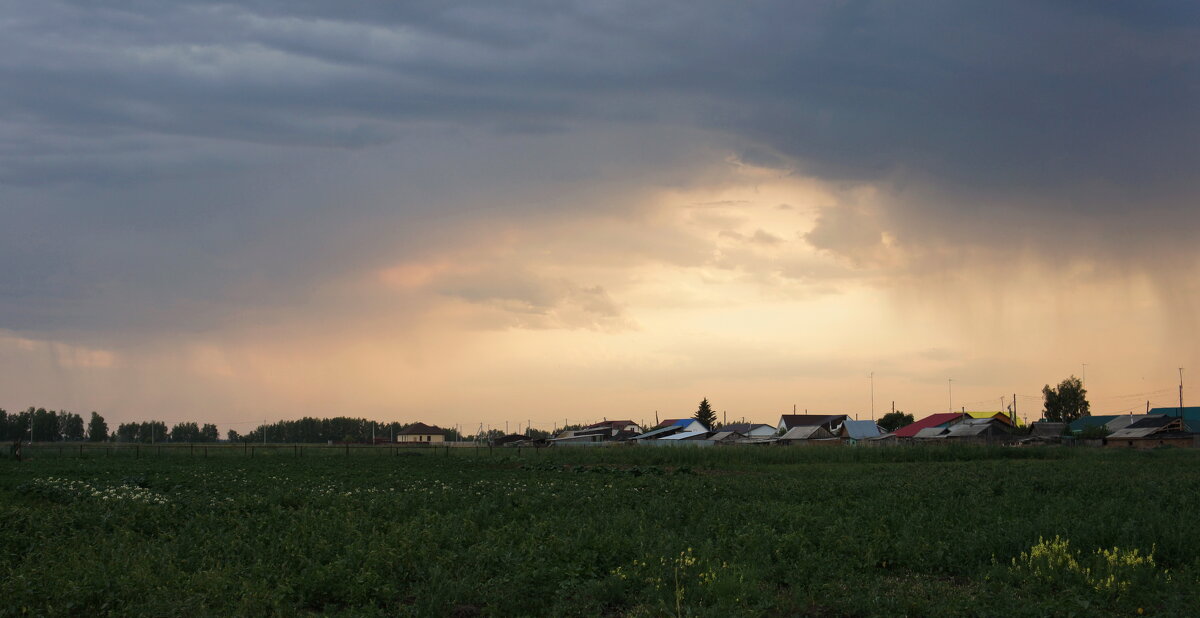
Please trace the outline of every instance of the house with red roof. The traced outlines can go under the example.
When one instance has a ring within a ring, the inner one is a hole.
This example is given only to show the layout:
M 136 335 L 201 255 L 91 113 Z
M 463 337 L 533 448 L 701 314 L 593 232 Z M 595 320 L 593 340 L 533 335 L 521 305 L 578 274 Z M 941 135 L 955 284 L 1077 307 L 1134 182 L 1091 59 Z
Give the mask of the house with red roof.
M 915 437 L 922 429 L 947 428 L 963 420 L 967 416 L 962 413 L 938 413 L 923 418 L 913 423 L 897 429 L 893 434 L 899 437 L 906 438 Z

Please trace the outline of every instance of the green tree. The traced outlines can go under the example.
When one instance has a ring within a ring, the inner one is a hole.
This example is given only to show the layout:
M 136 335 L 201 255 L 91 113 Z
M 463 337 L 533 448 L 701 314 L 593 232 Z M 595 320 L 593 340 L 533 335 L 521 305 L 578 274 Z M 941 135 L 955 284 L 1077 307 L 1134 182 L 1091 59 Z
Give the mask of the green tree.
M 60 411 L 58 420 L 60 432 L 64 440 L 75 441 L 82 441 L 85 437 L 85 427 L 82 417 L 78 414 L 72 413 L 65 411 Z
M 175 442 L 186 442 L 190 443 L 199 441 L 200 435 L 200 429 L 196 422 L 182 422 L 177 424 L 171 429 L 170 436 L 170 441 Z
M 124 442 L 134 442 L 138 441 L 138 436 L 140 428 L 140 423 L 120 423 L 113 435 L 117 441 Z
M 706 397 L 700 403 L 697 411 L 693 418 L 710 430 L 717 428 L 717 418 Z
M 219 438 L 219 431 L 215 424 L 207 423 L 200 428 L 199 441 L 204 442 L 216 442 Z
M 87 430 L 88 439 L 93 442 L 100 442 L 108 439 L 108 427 L 104 418 L 96 412 L 92 411 Z
M 45 442 L 60 441 L 62 436 L 60 432 L 58 416 L 55 411 L 49 411 L 43 408 L 39 408 L 35 409 L 31 407 L 28 412 L 32 415 L 32 441 Z
M 227 433 L 227 440 L 232 443 L 238 442 L 242 440 L 242 436 L 234 429 L 230 429 Z
M 1048 384 L 1043 387 L 1044 405 L 1043 416 L 1047 421 L 1058 422 L 1070 422 L 1085 416 L 1090 416 L 1090 404 L 1086 398 L 1086 392 L 1080 379 L 1072 375 L 1061 382 L 1056 388 L 1051 388 Z
M 897 429 L 915 422 L 914 416 L 898 410 L 888 413 L 881 417 L 877 423 L 882 430 L 887 433 L 893 432 Z

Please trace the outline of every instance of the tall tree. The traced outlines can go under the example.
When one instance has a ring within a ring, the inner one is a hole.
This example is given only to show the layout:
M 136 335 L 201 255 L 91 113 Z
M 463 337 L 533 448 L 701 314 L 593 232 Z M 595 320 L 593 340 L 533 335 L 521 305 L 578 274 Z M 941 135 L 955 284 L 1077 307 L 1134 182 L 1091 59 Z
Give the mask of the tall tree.
M 85 437 L 85 429 L 82 417 L 78 414 L 69 412 L 64 410 L 59 412 L 59 425 L 60 433 L 64 440 L 75 441 L 82 441 Z
M 199 441 L 204 442 L 216 442 L 219 438 L 219 431 L 215 424 L 207 423 L 200 428 Z
M 700 403 L 697 411 L 693 418 L 710 430 L 715 429 L 717 425 L 717 418 L 706 397 Z
M 59 427 L 59 422 L 57 413 L 43 408 L 29 408 L 32 418 L 32 428 L 33 436 L 30 440 L 43 442 L 61 441 L 61 435 Z
M 1072 375 L 1061 382 L 1056 388 L 1051 388 L 1048 384 L 1043 387 L 1044 405 L 1043 415 L 1046 420 L 1054 422 L 1070 422 L 1085 416 L 1090 416 L 1090 404 L 1086 398 L 1086 392 L 1080 379 Z
M 93 410 L 89 421 L 87 433 L 89 441 L 96 442 L 101 442 L 108 440 L 108 427 L 104 418 Z
M 912 414 L 907 414 L 898 410 L 889 413 L 882 416 L 877 423 L 882 430 L 887 433 L 893 432 L 899 428 L 913 423 L 915 420 Z
M 171 429 L 170 438 L 171 442 L 195 442 L 199 441 L 200 433 L 200 429 L 197 423 L 193 422 L 182 422 L 177 424 Z

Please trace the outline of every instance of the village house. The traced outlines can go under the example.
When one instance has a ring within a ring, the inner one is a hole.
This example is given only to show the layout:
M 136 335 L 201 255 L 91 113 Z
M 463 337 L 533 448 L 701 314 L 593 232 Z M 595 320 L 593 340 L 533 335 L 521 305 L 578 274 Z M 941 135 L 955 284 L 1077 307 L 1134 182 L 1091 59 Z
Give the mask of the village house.
M 776 429 L 779 434 L 783 434 L 792 429 L 798 427 L 820 426 L 832 434 L 849 416 L 844 414 L 809 414 L 782 414 Z
M 994 417 L 985 417 L 983 418 L 967 418 L 958 423 L 945 428 L 945 433 L 939 436 L 939 439 L 951 442 L 988 444 L 995 444 L 1010 441 L 1013 435 L 1014 428 L 1011 423 Z
M 860 421 L 847 419 L 841 425 L 838 431 L 837 436 L 844 442 L 848 444 L 856 444 L 860 441 L 879 437 L 883 433 L 878 425 L 873 420 L 864 420 Z
M 446 430 L 418 422 L 396 433 L 396 443 L 441 443 L 445 441 L 446 437 Z
M 1173 446 L 1196 447 L 1200 446 L 1200 434 L 1188 430 L 1183 419 L 1177 416 L 1150 415 L 1110 434 L 1104 441 L 1105 447 L 1122 448 L 1135 448 L 1144 449 L 1165 446 Z
M 742 436 L 749 438 L 769 438 L 775 436 L 777 432 L 777 428 L 767 424 L 755 423 L 731 423 L 720 427 L 722 431 L 736 432 Z
M 966 415 L 962 413 L 937 413 L 925 417 L 913 423 L 897 429 L 894 433 L 899 438 L 926 438 L 937 437 L 945 433 L 945 429 L 963 420 Z
M 1181 417 L 1186 429 L 1195 432 L 1200 432 L 1200 406 L 1191 406 L 1189 407 L 1163 407 L 1153 408 L 1148 411 L 1147 415 L 1164 415 L 1170 417 Z
M 776 440 L 776 444 L 786 446 L 821 446 L 837 445 L 842 442 L 836 438 L 834 433 L 823 425 L 803 425 L 790 428 Z

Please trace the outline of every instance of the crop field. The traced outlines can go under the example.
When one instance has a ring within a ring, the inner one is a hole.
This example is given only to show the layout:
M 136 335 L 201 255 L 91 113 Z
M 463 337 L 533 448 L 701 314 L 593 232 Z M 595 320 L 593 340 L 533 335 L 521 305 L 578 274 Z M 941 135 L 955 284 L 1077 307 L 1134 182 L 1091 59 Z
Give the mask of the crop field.
M 1109 451 L 1082 449 L 893 448 L 593 448 L 526 450 L 431 449 L 422 451 L 277 448 L 190 451 L 29 449 L 27 461 L 0 460 L 0 615 L 252 615 L 283 614 L 467 616 L 854 615 L 1189 615 L 1200 605 L 1200 451 Z

